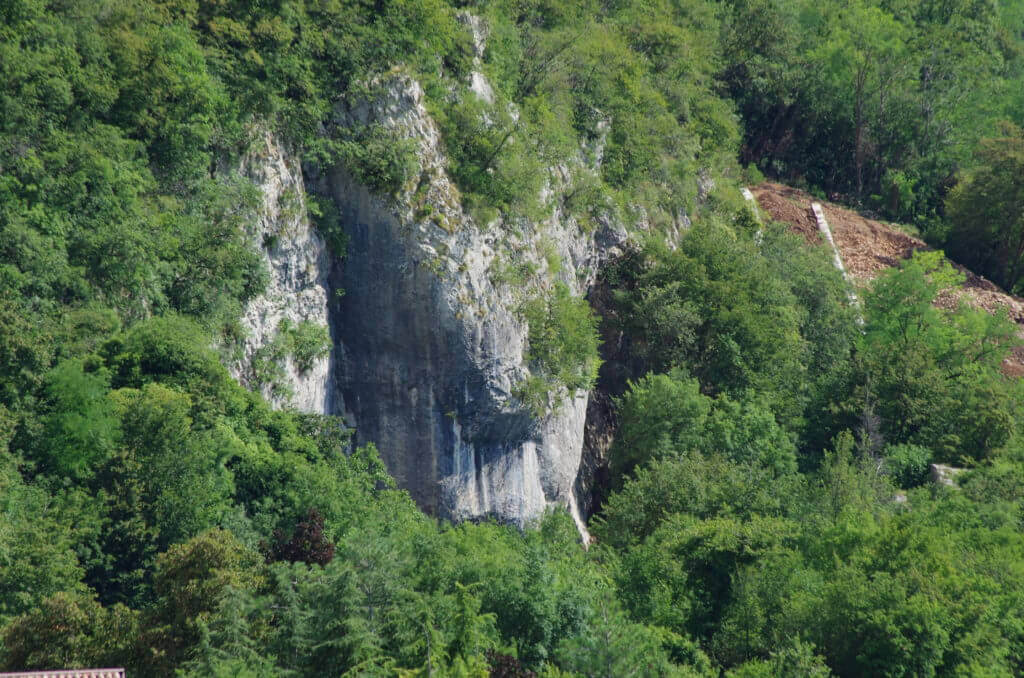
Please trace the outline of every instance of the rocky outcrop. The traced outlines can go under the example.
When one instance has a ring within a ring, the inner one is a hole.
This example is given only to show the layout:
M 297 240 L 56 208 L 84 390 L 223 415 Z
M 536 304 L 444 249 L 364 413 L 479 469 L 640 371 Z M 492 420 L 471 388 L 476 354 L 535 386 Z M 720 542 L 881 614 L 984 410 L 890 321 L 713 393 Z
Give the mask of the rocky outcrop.
M 931 482 L 937 485 L 955 488 L 959 488 L 957 478 L 965 469 L 942 464 L 929 464 L 929 478 Z
M 458 16 L 458 20 L 467 28 L 472 38 L 473 56 L 472 62 L 473 66 L 469 79 L 469 90 L 488 104 L 493 104 L 495 99 L 494 94 L 489 82 L 482 72 L 482 63 L 489 31 L 483 18 L 467 12 L 461 12 Z
M 454 521 L 491 516 L 523 526 L 551 506 L 568 506 L 586 537 L 577 502 L 578 483 L 589 394 L 562 390 L 557 404 L 539 416 L 516 396 L 531 371 L 524 356 L 529 329 L 520 312 L 523 302 L 564 283 L 575 296 L 586 296 L 601 266 L 627 238 L 623 225 L 599 217 L 582 225 L 563 209 L 564 198 L 581 174 L 599 170 L 608 121 L 595 112 L 600 128 L 571 165 L 553 168 L 542 195 L 549 216 L 538 220 L 501 218 L 481 224 L 463 209 L 460 193 L 446 173 L 447 164 L 439 131 L 425 108 L 420 84 L 397 70 L 368 85 L 369 96 L 339 109 L 332 125 L 362 130 L 383 128 L 399 143 L 413 143 L 417 172 L 395 195 L 380 195 L 353 178 L 359 174 L 343 166 L 304 176 L 298 162 L 271 136 L 264 134 L 241 168 L 263 191 L 262 215 L 252 230 L 253 243 L 266 259 L 269 276 L 267 291 L 248 305 L 242 323 L 247 333 L 232 371 L 241 382 L 264 393 L 276 405 L 344 416 L 358 443 L 375 442 L 390 472 L 424 510 Z M 334 350 L 302 372 L 293 358 L 274 354 L 283 323 L 329 323 Z M 345 259 L 333 259 L 305 213 L 305 189 L 311 187 L 335 205 L 349 240 Z M 495 95 L 479 69 L 486 29 L 478 18 L 463 16 L 474 37 L 475 63 L 463 93 L 491 103 Z M 268 360 L 281 369 L 275 380 L 260 373 Z
M 530 373 L 523 356 L 528 330 L 517 308 L 527 294 L 541 293 L 560 279 L 577 295 L 585 294 L 602 262 L 626 237 L 622 228 L 606 222 L 589 234 L 551 199 L 551 217 L 538 224 L 523 219 L 480 224 L 462 209 L 458 190 L 449 179 L 439 131 L 423 106 L 423 94 L 416 81 L 399 74 L 375 84 L 376 98 L 340 112 L 337 125 L 382 125 L 398 138 L 413 139 L 417 145 L 418 174 L 395 196 L 375 196 L 340 166 L 322 178 L 319 188 L 333 196 L 349 238 L 348 255 L 331 270 L 331 285 L 345 290 L 332 323 L 336 340 L 338 409 L 356 430 L 357 440 L 376 442 L 390 471 L 424 509 L 453 520 L 490 516 L 522 525 L 551 505 L 567 505 L 577 516 L 574 486 L 579 468 L 587 401 L 586 392 L 564 393 L 561 406 L 538 419 L 515 397 L 516 389 Z M 536 273 L 513 284 L 499 280 L 502 268 L 524 263 Z M 555 196 L 573 180 L 570 169 L 553 170 L 546 195 Z
M 258 136 L 253 148 L 243 159 L 241 171 L 258 186 L 262 197 L 258 219 L 249 232 L 253 245 L 264 257 L 269 277 L 265 292 L 248 303 L 240 323 L 245 334 L 238 349 L 239 357 L 228 366 L 233 375 L 244 385 L 260 391 L 275 406 L 290 406 L 304 412 L 329 413 L 333 379 L 328 356 L 316 357 L 309 366 L 299 364 L 283 347 L 282 331 L 308 323 L 325 327 L 328 322 L 328 253 L 323 239 L 316 231 L 308 216 L 303 173 L 298 159 L 267 131 Z

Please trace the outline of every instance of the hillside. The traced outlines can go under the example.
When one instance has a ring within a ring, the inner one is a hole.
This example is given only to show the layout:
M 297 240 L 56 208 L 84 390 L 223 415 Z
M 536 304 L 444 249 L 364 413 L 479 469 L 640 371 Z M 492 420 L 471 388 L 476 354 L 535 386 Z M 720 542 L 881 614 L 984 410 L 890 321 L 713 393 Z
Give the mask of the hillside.
M 826 204 L 853 288 L 819 242 L 798 184 L 900 222 L 1013 293 L 1024 286 L 1024 0 L 373 0 L 0 0 L 0 672 L 120 666 L 130 678 L 622 678 L 853 678 L 1024 674 L 1024 382 L 1020 373 L 1022 303 L 884 224 Z M 755 218 L 741 187 L 754 183 L 770 220 Z M 932 465 L 960 468 L 940 484 L 929 479 Z M 951 302 L 961 288 L 978 308 Z
M 857 287 L 866 287 L 883 270 L 897 266 L 917 251 L 929 251 L 931 247 L 919 238 L 909 235 L 892 224 L 867 217 L 853 210 L 816 198 L 804 191 L 776 183 L 766 182 L 750 188 L 761 210 L 772 219 L 786 224 L 810 243 L 818 244 L 822 242 L 810 205 L 818 201 L 822 206 L 844 265 Z M 987 279 L 951 262 L 965 279 L 956 292 L 947 292 L 939 296 L 936 305 L 952 310 L 961 299 L 971 306 L 993 314 L 1005 313 L 1007 318 L 1016 324 L 1018 336 L 1024 339 L 1024 298 L 1009 294 Z M 1009 375 L 1024 376 L 1024 349 L 1018 348 L 1004 360 L 1004 368 Z

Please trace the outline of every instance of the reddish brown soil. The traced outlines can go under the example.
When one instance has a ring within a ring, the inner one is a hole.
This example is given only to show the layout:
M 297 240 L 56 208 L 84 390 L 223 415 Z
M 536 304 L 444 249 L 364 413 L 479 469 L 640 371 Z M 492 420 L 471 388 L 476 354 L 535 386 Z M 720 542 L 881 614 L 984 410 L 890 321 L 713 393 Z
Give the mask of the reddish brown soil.
M 792 230 L 802 235 L 810 243 L 821 243 L 820 235 L 806 194 L 796 189 L 777 184 L 763 184 L 751 189 L 761 209 L 771 216 L 772 220 L 789 224 Z
M 885 269 L 894 266 L 918 249 L 930 249 L 923 241 L 901 232 L 889 224 L 867 218 L 852 210 L 818 199 L 798 189 L 770 182 L 750 188 L 762 210 L 773 220 L 789 224 L 793 231 L 804 236 L 809 243 L 822 243 L 810 206 L 812 202 L 820 202 L 845 266 L 856 285 L 864 285 Z M 966 280 L 960 291 L 941 295 L 935 304 L 944 308 L 954 308 L 961 298 L 972 306 L 994 313 L 1004 309 L 1010 319 L 1017 323 L 1020 336 L 1024 339 L 1024 299 L 1010 295 L 988 280 L 954 263 L 955 268 L 965 274 Z M 1024 376 L 1024 346 L 1004 362 L 1004 372 L 1014 376 Z

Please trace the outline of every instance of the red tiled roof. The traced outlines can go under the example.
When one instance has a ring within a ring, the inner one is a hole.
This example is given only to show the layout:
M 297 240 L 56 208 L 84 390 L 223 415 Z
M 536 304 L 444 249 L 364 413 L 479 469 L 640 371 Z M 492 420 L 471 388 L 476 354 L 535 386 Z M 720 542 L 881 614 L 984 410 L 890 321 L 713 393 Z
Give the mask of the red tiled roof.
M 103 668 L 99 669 L 69 669 L 38 671 L 17 672 L 11 673 L 0 673 L 0 678 L 125 678 L 125 670 L 122 668 Z

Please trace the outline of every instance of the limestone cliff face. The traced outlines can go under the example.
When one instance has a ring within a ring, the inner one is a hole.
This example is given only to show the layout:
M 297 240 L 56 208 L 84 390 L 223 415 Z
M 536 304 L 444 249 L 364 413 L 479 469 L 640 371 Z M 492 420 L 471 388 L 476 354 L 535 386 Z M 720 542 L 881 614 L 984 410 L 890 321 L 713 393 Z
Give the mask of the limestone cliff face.
M 248 306 L 243 323 L 250 334 L 234 372 L 241 382 L 260 389 L 278 405 L 341 415 L 356 431 L 356 442 L 375 442 L 391 473 L 425 510 L 453 521 L 489 516 L 523 525 L 552 505 L 565 506 L 579 519 L 575 489 L 581 461 L 588 393 L 561 393 L 561 404 L 538 418 L 515 395 L 531 369 L 523 356 L 529 330 L 519 310 L 524 300 L 562 282 L 578 297 L 587 294 L 603 261 L 614 255 L 627 236 L 621 225 L 606 221 L 586 230 L 559 206 L 579 172 L 592 172 L 601 148 L 584 148 L 575 164 L 552 169 L 544 193 L 550 216 L 536 223 L 523 219 L 477 223 L 462 207 L 459 192 L 446 173 L 446 159 L 437 127 L 424 106 L 422 89 L 413 79 L 395 72 L 371 84 L 371 94 L 360 104 L 340 109 L 332 125 L 383 125 L 395 138 L 414 142 L 419 172 L 395 195 L 379 196 L 357 182 L 344 166 L 305 179 L 297 162 L 269 135 L 245 161 L 243 170 L 263 189 L 264 214 L 253 230 L 253 242 L 265 255 L 271 279 L 267 292 Z M 289 360 L 285 363 L 284 390 L 261 384 L 253 367 L 272 347 L 282 319 L 330 324 L 333 353 L 303 373 Z M 305 214 L 304 180 L 335 203 L 349 240 L 346 258 L 333 261 Z M 491 91 L 481 73 L 475 72 L 464 95 L 486 97 Z M 500 272 L 523 264 L 532 273 L 511 283 Z
M 253 245 L 264 257 L 269 275 L 266 291 L 247 305 L 241 324 L 246 335 L 242 342 L 240 359 L 228 367 L 242 384 L 258 390 L 275 406 L 290 406 L 305 412 L 325 413 L 329 411 L 333 380 L 328 356 L 318 358 L 306 369 L 301 369 L 292 356 L 280 354 L 282 331 L 288 326 L 295 327 L 304 322 L 326 327 L 328 323 L 328 253 L 324 241 L 310 222 L 306 207 L 306 194 L 302 170 L 297 158 L 281 145 L 271 134 L 264 132 L 243 160 L 241 171 L 259 187 L 262 197 L 258 220 L 250 230 Z M 281 373 L 267 376 L 266 371 Z
M 577 295 L 585 294 L 602 262 L 626 236 L 622 229 L 606 223 L 589 234 L 576 221 L 552 206 L 550 219 L 534 224 L 525 220 L 479 224 L 461 208 L 458 191 L 447 177 L 439 132 L 424 107 L 418 83 L 397 74 L 377 84 L 375 99 L 339 114 L 338 124 L 379 124 L 418 145 L 419 175 L 396 196 L 374 196 L 340 167 L 322 179 L 322 188 L 334 198 L 349 237 L 348 256 L 331 270 L 331 284 L 346 291 L 332 320 L 337 349 L 336 377 L 339 410 L 356 429 L 358 441 L 376 441 L 391 472 L 424 509 L 455 520 L 489 515 L 521 524 L 538 515 L 550 504 L 567 506 L 575 513 L 574 485 L 579 469 L 587 402 L 586 392 L 564 394 L 562 406 L 538 419 L 515 398 L 515 389 L 530 372 L 523 356 L 528 330 L 517 309 L 525 295 L 545 290 L 560 279 Z M 516 287 L 499 282 L 496 272 L 511 262 L 529 262 L 538 273 Z M 548 191 L 555 195 L 571 178 L 569 169 L 555 170 Z M 553 249 L 562 263 L 557 273 L 548 268 Z

